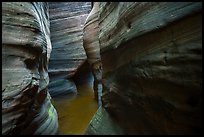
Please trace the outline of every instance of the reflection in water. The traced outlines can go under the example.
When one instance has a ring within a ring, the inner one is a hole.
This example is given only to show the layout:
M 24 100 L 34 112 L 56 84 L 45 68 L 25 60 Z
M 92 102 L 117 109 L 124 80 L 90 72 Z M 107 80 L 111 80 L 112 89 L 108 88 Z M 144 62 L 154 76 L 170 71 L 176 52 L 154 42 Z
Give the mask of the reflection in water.
M 79 85 L 77 85 L 77 89 L 78 91 L 77 95 L 69 95 L 71 94 L 60 96 L 53 98 L 54 102 L 54 105 L 58 113 L 59 121 L 59 134 L 76 134 L 80 135 L 84 134 L 85 131 L 94 114 L 97 110 L 98 106 L 96 101 L 94 98 L 94 92 L 92 88 L 92 76 L 91 78 L 89 73 L 89 78 L 88 82 L 84 81 L 84 77 L 83 80 L 79 82 Z

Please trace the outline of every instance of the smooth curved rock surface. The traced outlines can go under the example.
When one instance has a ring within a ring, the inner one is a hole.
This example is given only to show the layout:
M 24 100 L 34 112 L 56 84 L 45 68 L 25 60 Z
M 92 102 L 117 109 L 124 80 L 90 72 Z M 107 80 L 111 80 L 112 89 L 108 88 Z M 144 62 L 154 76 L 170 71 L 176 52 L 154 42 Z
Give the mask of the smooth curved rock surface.
M 83 45 L 86 52 L 87 58 L 87 60 L 89 64 L 94 77 L 93 90 L 94 88 L 95 96 L 96 100 L 100 99 L 98 97 L 100 90 L 99 84 L 100 85 L 102 81 L 102 68 L 100 52 L 99 37 L 99 23 L 98 25 L 99 19 L 99 2 L 94 2 L 93 5 L 93 7 L 86 20 L 85 23 L 83 31 Z
M 87 59 L 85 51 L 83 47 L 83 26 L 86 18 L 91 9 L 91 2 L 49 2 L 50 25 L 52 49 L 49 66 L 50 85 L 51 84 L 56 80 L 65 80 L 70 78 L 74 76 L 74 75 L 80 67 L 86 60 Z M 55 91 L 54 90 L 50 88 L 55 86 L 51 85 L 49 87 L 51 96 L 52 96 L 52 91 Z M 57 92 L 65 92 L 65 94 L 67 90 L 62 90 Z M 63 87 L 63 89 L 67 88 Z
M 58 117 L 56 111 L 51 102 L 51 98 L 47 89 L 47 87 L 49 80 L 47 69 L 48 62 L 50 55 L 51 49 L 49 25 L 49 20 L 48 7 L 47 3 L 37 2 L 3 2 L 2 5 L 2 135 L 25 134 L 29 135 L 42 134 L 57 134 L 58 126 Z
M 83 34 L 83 45 L 86 52 L 88 63 L 91 65 L 98 61 L 101 61 L 100 53 L 99 38 L 98 40 L 99 32 L 99 23 L 98 25 L 99 17 L 99 13 L 98 15 L 99 9 L 99 2 L 95 2 L 92 9 L 87 18 L 84 25 Z
M 48 87 L 50 90 L 48 91 L 52 93 L 52 97 L 59 96 L 60 94 L 60 96 L 68 94 L 75 94 L 77 93 L 77 89 L 75 83 L 71 80 L 59 79 L 61 80 L 57 80 L 50 82 L 50 83 Z
M 202 8 L 201 2 L 176 2 L 178 3 L 172 2 L 101 2 L 99 6 L 99 17 L 100 15 L 99 24 L 99 39 L 100 43 L 101 51 L 102 52 L 109 49 L 115 49 L 119 46 L 131 39 L 142 35 L 155 30 L 158 30 L 168 24 L 198 11 Z
M 101 56 L 103 67 L 103 74 L 104 92 L 102 98 L 103 106 L 118 125 L 124 130 L 124 134 L 200 134 L 202 130 L 202 97 L 201 99 L 202 91 L 202 26 L 202 4 L 199 2 L 181 2 L 177 3 L 169 2 L 153 2 L 149 3 L 143 2 L 101 2 L 99 5 L 99 40 L 101 51 Z M 100 129 L 94 129 L 95 125 L 89 128 L 89 133 L 93 134 L 101 133 Z M 95 131 L 90 131 L 91 129 Z

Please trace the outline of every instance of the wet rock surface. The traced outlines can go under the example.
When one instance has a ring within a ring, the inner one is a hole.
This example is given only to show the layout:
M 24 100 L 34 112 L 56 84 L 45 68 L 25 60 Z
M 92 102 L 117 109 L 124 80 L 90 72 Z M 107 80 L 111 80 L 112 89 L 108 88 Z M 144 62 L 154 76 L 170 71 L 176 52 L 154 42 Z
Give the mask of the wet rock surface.
M 102 107 L 100 107 L 95 114 L 90 122 L 88 127 L 86 131 L 85 130 L 85 135 L 123 135 L 124 133 L 123 129 L 118 126 L 117 122 L 113 121 L 114 120 L 110 117 L 108 112 Z
M 47 87 L 49 80 L 47 69 L 51 50 L 48 7 L 47 3 L 37 2 L 27 2 L 23 3 L 19 2 L 3 2 L 2 5 L 2 135 L 23 134 L 57 134 L 58 126 L 58 119 L 56 111 L 51 102 L 51 98 L 47 89 Z
M 48 88 L 49 88 L 49 92 L 52 93 L 52 97 L 59 96 L 60 94 L 60 96 L 68 94 L 75 94 L 77 93 L 77 89 L 75 84 L 74 81 L 70 80 L 62 79 L 58 80 L 57 80 L 50 82 Z

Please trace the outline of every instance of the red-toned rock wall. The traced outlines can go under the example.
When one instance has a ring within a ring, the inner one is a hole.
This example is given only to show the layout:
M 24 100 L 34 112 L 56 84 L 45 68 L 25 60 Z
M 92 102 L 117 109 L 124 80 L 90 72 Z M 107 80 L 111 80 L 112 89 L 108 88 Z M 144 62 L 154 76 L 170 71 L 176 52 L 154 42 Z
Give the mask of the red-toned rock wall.
M 83 31 L 83 46 L 86 52 L 88 62 L 94 77 L 94 83 L 93 87 L 95 94 L 95 99 L 99 101 L 100 103 L 101 99 L 100 98 L 102 90 L 100 89 L 102 78 L 102 68 L 100 52 L 99 37 L 99 2 L 94 2 L 93 5 L 93 7 L 86 20 L 85 23 Z

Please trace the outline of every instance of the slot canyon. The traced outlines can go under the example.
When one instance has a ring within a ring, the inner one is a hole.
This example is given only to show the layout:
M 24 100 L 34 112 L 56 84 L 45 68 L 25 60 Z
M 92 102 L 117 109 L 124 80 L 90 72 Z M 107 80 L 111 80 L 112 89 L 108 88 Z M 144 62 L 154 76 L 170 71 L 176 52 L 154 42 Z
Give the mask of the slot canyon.
M 178 135 L 190 134 L 194 135 L 201 134 L 202 130 L 202 2 L 2 2 L 2 135 Z

